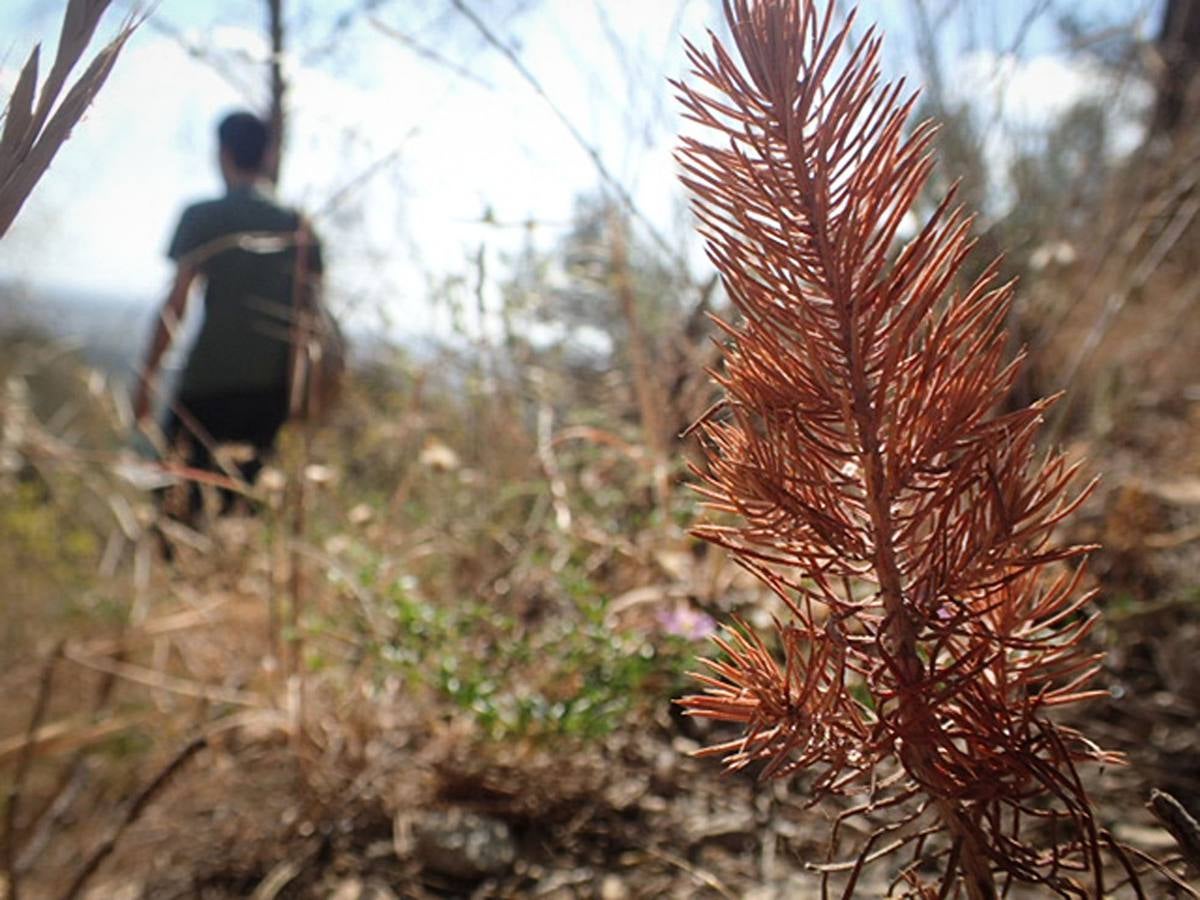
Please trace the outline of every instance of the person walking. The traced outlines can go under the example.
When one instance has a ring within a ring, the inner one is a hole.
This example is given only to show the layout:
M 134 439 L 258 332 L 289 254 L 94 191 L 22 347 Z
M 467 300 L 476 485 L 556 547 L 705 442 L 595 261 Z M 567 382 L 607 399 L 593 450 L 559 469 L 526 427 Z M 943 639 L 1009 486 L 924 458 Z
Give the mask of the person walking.
M 239 478 L 252 485 L 289 414 L 298 296 L 316 296 L 323 267 L 319 243 L 301 215 L 275 201 L 265 175 L 274 149 L 269 125 L 250 112 L 235 112 L 223 118 L 217 129 L 218 163 L 227 190 L 223 197 L 189 205 L 183 212 L 167 251 L 176 266 L 173 283 L 157 318 L 134 393 L 133 411 L 140 428 L 153 430 L 151 413 L 163 359 L 183 321 L 193 284 L 204 281 L 204 319 L 160 428 L 171 461 L 191 469 Z M 167 513 L 193 525 L 204 504 L 196 480 L 189 480 L 184 503 L 168 501 Z M 222 489 L 221 512 L 234 506 L 236 492 Z M 217 457 L 221 445 L 237 445 L 229 459 Z

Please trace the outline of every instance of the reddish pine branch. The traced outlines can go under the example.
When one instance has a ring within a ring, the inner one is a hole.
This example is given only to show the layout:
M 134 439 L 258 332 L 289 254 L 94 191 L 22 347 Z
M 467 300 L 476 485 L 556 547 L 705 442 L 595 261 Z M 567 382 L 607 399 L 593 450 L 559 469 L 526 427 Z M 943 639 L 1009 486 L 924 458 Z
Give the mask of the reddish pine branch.
M 850 21 L 841 26 L 812 0 L 726 0 L 737 58 L 713 38 L 709 53 L 688 47 L 698 85 L 676 84 L 688 118 L 718 135 L 714 143 L 685 137 L 679 155 L 707 247 L 741 319 L 724 324 L 723 405 L 700 425 L 710 451 L 700 490 L 715 514 L 696 533 L 728 549 L 780 597 L 789 619 L 776 625 L 778 653 L 743 625 L 720 645 L 725 657 L 699 678 L 705 693 L 683 700 L 690 714 L 743 725 L 744 736 L 708 750 L 736 769 L 761 761 L 769 777 L 814 771 L 813 797 L 867 792 L 867 813 L 894 802 L 924 802 L 911 827 L 930 809 L 945 840 L 939 845 L 920 830 L 894 844 L 914 842 L 943 866 L 942 891 L 997 897 L 997 876 L 1038 884 L 1062 896 L 1080 896 L 1080 874 L 1102 896 L 1101 839 L 1075 765 L 1118 760 L 1049 718 L 1050 709 L 1087 698 L 1099 662 L 1083 642 L 1096 621 L 1084 611 L 1092 595 L 1079 590 L 1086 547 L 1056 545 L 1053 532 L 1088 493 L 1073 488 L 1077 468 L 1059 454 L 1042 455 L 1035 439 L 1050 400 L 1001 415 L 1021 360 L 1006 361 L 1006 318 L 1014 286 L 997 283 L 998 263 L 963 285 L 972 219 L 947 196 L 923 224 L 910 224 L 933 165 L 931 123 L 906 128 L 916 97 L 880 81 L 880 38 L 872 31 L 849 50 Z M 870 852 L 871 841 L 851 869 L 850 892 Z M 922 895 L 916 864 L 899 877 Z

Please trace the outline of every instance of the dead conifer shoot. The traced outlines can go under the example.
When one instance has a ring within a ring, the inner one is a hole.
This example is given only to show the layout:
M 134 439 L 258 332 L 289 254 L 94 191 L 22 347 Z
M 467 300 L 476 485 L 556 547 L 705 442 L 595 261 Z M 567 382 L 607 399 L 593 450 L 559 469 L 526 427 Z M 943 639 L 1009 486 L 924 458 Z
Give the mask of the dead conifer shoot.
M 770 639 L 739 623 L 719 642 L 724 655 L 698 677 L 704 692 L 681 701 L 689 714 L 740 725 L 738 738 L 705 749 L 733 770 L 760 763 L 764 776 L 805 775 L 804 787 L 814 802 L 844 796 L 822 878 L 854 898 L 867 864 L 888 855 L 893 889 L 906 896 L 994 898 L 1020 883 L 1063 896 L 1105 896 L 1105 873 L 1115 871 L 1142 896 L 1129 854 L 1100 827 L 1076 769 L 1080 763 L 1118 763 L 1053 713 L 1091 696 L 1099 659 L 1084 640 L 1097 621 L 1081 582 L 1086 546 L 1061 546 L 1054 532 L 1088 492 L 1065 456 L 1040 449 L 1035 439 L 1050 400 L 1003 411 L 1021 359 L 1007 359 L 1005 321 L 1014 286 L 999 283 L 997 262 L 968 284 L 963 270 L 973 245 L 970 216 L 947 194 L 922 222 L 915 216 L 933 165 L 934 124 L 909 124 L 916 93 L 880 78 L 881 37 L 871 29 L 851 40 L 853 17 L 808 0 L 727 0 L 725 10 L 734 47 L 688 48 L 695 77 L 676 86 L 688 118 L 704 128 L 704 138 L 685 137 L 678 155 L 705 241 L 738 316 L 723 328 L 722 402 L 698 425 L 709 459 L 697 472 L 710 515 L 696 533 L 727 550 L 777 596 L 783 608 Z M 847 818 L 866 817 L 867 837 L 849 854 L 838 844 Z

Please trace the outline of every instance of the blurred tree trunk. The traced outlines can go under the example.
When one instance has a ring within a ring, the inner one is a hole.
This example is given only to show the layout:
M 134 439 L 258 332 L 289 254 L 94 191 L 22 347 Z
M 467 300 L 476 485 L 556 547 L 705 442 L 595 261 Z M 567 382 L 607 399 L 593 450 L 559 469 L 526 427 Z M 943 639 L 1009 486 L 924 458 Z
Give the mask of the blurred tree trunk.
M 1158 87 L 1158 92 L 1151 132 L 1156 135 L 1173 136 L 1179 128 L 1191 119 L 1190 112 L 1196 108 L 1197 81 L 1196 76 L 1200 69 L 1200 0 L 1167 0 L 1157 43 L 1163 66 Z
M 271 51 L 269 64 L 270 90 L 270 104 L 268 116 L 274 143 L 267 174 L 273 184 L 278 183 L 285 140 L 285 123 L 284 102 L 287 86 L 283 74 L 283 55 L 285 44 L 285 33 L 283 19 L 283 0 L 266 0 Z

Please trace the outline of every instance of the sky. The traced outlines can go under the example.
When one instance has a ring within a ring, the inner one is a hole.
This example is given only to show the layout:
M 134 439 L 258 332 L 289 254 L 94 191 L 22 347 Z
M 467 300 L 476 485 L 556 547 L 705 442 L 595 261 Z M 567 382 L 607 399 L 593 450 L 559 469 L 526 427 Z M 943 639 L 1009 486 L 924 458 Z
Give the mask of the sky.
M 484 246 L 494 274 L 525 239 L 548 247 L 565 231 L 577 195 L 596 189 L 601 179 L 588 152 L 522 74 L 447 0 L 289 0 L 290 133 L 279 195 L 313 214 L 326 240 L 334 300 L 360 325 L 406 334 L 445 329 L 445 315 L 429 299 L 432 285 L 470 272 L 470 261 Z M 0 246 L 0 278 L 150 304 L 161 295 L 171 273 L 163 252 L 183 205 L 221 191 L 213 156 L 212 126 L 224 111 L 263 102 L 266 50 L 259 4 L 238 0 L 161 0 L 125 50 L 103 91 Z M 685 74 L 682 35 L 701 41 L 706 28 L 718 26 L 714 0 L 466 0 L 509 48 L 658 232 L 700 266 L 671 155 L 679 125 L 667 79 Z M 925 0 L 940 23 L 942 6 L 957 10 L 940 35 L 948 92 L 968 93 L 1004 112 L 1004 134 L 1036 126 L 1083 95 L 1105 89 L 1091 69 L 1064 53 L 1053 23 L 1060 6 L 1098 23 L 1128 23 L 1135 5 L 1147 33 L 1157 17 L 1158 0 L 1059 0 Z M 34 42 L 54 45 L 61 0 L 3 0 L 0 17 L 0 97 L 4 96 Z M 894 73 L 914 69 L 913 0 L 863 0 L 859 20 L 879 19 L 889 33 L 887 68 Z M 109 35 L 132 5 L 116 0 L 101 29 Z M 1005 144 L 998 136 L 988 152 L 1003 157 Z M 345 15 L 368 5 L 370 14 Z M 1020 34 L 1020 54 L 1009 53 Z

